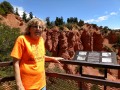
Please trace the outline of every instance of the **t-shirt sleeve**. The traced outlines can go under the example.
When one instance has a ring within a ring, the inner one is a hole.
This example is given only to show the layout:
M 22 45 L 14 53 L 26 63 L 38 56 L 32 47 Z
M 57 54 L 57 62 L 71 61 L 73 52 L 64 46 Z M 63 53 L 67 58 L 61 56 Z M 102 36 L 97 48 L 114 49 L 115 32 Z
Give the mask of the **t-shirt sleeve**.
M 18 59 L 21 59 L 23 53 L 23 49 L 22 38 L 20 37 L 18 37 L 17 40 L 16 40 L 13 48 L 10 56 Z

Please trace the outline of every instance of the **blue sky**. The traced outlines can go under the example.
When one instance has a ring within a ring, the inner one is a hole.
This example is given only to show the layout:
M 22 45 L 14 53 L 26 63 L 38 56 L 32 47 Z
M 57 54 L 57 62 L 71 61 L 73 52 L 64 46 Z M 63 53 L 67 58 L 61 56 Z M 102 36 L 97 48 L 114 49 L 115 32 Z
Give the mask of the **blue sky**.
M 120 0 L 5 0 L 7 1 L 11 3 L 11 5 L 18 8 L 20 14 L 23 14 L 23 10 L 24 11 L 27 13 L 32 12 L 34 16 L 35 16 L 44 20 L 45 20 L 46 17 L 50 17 L 50 20 L 53 21 L 54 21 L 56 17 L 63 17 L 64 21 L 66 21 L 66 19 L 72 17 L 77 17 L 79 21 L 80 19 L 91 24 L 97 24 L 99 26 L 107 26 L 112 29 L 120 29 Z M 4 0 L 0 0 L 0 2 L 3 2 Z

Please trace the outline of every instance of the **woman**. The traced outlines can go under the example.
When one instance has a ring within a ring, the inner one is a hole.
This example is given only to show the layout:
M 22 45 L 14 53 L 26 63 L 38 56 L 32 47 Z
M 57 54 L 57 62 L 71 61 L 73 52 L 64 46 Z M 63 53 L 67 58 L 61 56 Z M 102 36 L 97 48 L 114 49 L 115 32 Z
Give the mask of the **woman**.
M 13 64 L 15 73 L 15 77 L 18 90 L 46 90 L 46 84 L 45 73 L 45 69 L 44 67 L 45 61 L 51 61 L 59 63 L 61 62 L 57 61 L 64 58 L 59 57 L 51 57 L 45 56 L 45 52 L 44 41 L 41 35 L 43 31 L 46 27 L 46 26 L 45 22 L 37 18 L 32 18 L 27 24 L 27 26 L 25 30 L 24 35 L 19 36 L 16 41 L 13 49 L 11 53 L 11 55 L 13 58 Z

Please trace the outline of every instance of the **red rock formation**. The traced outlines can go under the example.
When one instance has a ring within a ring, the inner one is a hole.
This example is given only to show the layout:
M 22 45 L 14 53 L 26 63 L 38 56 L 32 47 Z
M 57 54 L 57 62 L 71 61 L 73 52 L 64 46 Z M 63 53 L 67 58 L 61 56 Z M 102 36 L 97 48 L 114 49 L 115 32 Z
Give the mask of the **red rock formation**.
M 66 59 L 70 59 L 70 57 L 68 51 L 68 44 L 66 34 L 68 32 L 64 31 L 62 32 L 60 32 L 58 46 L 58 50 L 59 48 L 58 52 L 58 56 L 60 56 Z
M 74 49 L 75 43 L 75 35 L 73 31 L 69 31 L 69 32 L 67 36 L 68 40 L 67 38 L 68 46 L 68 51 L 70 58 L 70 60 L 74 57 L 75 53 Z
M 0 20 L 0 23 L 3 23 L 11 27 L 17 28 L 21 28 L 19 29 L 24 30 L 26 26 L 26 23 L 22 21 L 22 20 L 19 16 L 12 14 L 8 14 L 5 16 L 0 15 L 0 18 L 3 20 Z
M 52 38 L 52 48 L 51 52 L 53 53 L 53 56 L 57 56 L 58 52 L 58 47 L 59 35 L 60 33 L 58 29 L 52 29 L 51 40 Z
M 85 29 L 87 30 L 83 30 L 82 34 L 81 32 L 74 30 L 76 31 L 61 31 L 61 33 L 58 29 L 54 29 L 48 30 L 46 32 L 46 41 L 45 46 L 46 44 L 46 49 L 51 52 L 52 52 L 53 56 L 59 56 L 65 58 L 67 60 L 72 60 L 74 56 L 76 51 L 79 50 L 91 51 L 92 48 L 91 47 L 92 44 L 91 43 L 92 38 L 91 40 L 92 36 L 93 38 L 93 50 L 96 51 L 102 51 L 103 49 L 103 40 L 104 40 L 101 34 L 97 32 L 99 31 L 97 30 L 96 32 L 95 29 L 90 29 L 93 31 L 89 31 L 89 28 Z M 71 69 L 71 65 L 66 65 L 62 67 L 69 73 L 73 73 L 74 72 L 73 67 L 73 65 Z M 92 34 L 93 32 L 93 36 Z
M 47 30 L 46 35 L 45 48 L 49 51 L 51 52 L 52 48 L 52 38 L 51 40 L 52 36 L 51 38 L 52 31 L 51 30 Z
M 80 38 L 80 32 L 79 32 L 75 30 L 73 31 L 69 31 L 67 35 L 68 40 L 67 38 L 68 46 L 68 50 L 70 58 L 71 59 L 73 59 L 74 56 L 76 51 L 81 50 L 83 50 L 83 48 Z
M 111 31 L 107 37 L 109 41 L 110 44 L 114 44 L 117 43 L 118 39 L 118 37 L 115 32 Z
M 91 51 L 91 37 L 89 33 L 85 30 L 84 30 L 81 36 L 81 41 L 83 46 L 83 50 L 86 51 Z
M 93 34 L 93 51 L 103 51 L 103 45 L 102 42 L 103 44 L 103 39 L 102 35 L 95 32 Z
M 82 50 L 83 50 L 83 46 L 81 40 L 81 33 L 79 31 L 75 31 L 75 42 L 74 49 L 75 51 Z

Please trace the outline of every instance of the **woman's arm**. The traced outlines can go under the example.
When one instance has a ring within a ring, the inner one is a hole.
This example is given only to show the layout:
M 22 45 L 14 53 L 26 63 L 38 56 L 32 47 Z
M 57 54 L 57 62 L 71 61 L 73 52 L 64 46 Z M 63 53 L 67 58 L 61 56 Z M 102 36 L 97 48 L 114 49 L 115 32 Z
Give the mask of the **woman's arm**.
M 22 83 L 20 74 L 19 61 L 21 60 L 14 58 L 13 59 L 13 65 L 15 78 L 17 87 L 18 90 L 25 90 Z
M 45 61 L 49 61 L 57 63 L 61 63 L 57 60 L 61 60 L 65 58 L 59 57 L 55 57 L 45 56 Z

